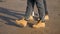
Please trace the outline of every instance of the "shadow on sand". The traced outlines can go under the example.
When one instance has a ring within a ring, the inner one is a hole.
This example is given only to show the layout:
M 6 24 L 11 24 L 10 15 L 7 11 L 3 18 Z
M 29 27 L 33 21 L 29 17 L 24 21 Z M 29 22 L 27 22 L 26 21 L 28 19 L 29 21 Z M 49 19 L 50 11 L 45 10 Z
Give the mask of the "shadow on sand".
M 21 27 L 15 24 L 15 20 L 21 18 L 21 16 L 24 16 L 24 14 L 20 12 L 25 12 L 23 11 L 17 11 L 4 8 L 0 7 L 0 19 L 6 21 L 6 23 L 4 24 L 16 26 Z M 18 13 L 17 14 L 17 12 L 18 12 Z

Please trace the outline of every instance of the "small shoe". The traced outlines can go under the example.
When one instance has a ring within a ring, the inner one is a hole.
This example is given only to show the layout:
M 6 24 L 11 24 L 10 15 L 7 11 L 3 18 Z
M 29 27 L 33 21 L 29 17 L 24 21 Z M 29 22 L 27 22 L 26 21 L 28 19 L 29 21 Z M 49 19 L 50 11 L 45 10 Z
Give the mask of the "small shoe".
M 27 26 L 27 21 L 23 19 L 19 20 L 16 20 L 16 24 L 19 25 L 23 26 L 23 27 Z
M 34 20 L 33 16 L 30 16 L 28 20 L 31 22 L 35 21 Z
M 47 15 L 46 14 L 44 19 L 46 20 L 49 20 L 49 16 Z
M 41 21 L 36 24 L 32 26 L 34 27 L 32 28 L 41 28 L 39 27 L 45 28 L 45 23 Z

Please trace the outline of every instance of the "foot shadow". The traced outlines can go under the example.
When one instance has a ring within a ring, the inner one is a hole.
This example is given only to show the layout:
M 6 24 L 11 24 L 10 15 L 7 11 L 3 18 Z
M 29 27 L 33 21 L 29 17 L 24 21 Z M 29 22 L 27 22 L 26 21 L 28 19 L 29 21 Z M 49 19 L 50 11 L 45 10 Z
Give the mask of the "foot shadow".
M 33 24 L 32 23 L 28 23 L 28 26 L 32 28 L 33 26 Z

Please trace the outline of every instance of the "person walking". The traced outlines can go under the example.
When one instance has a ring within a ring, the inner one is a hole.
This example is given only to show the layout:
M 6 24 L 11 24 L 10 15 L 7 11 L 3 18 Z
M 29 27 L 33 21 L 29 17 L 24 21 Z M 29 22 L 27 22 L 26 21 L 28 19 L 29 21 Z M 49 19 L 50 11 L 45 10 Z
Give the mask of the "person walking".
M 33 17 L 31 15 L 33 10 L 34 10 L 34 4 L 36 4 L 37 7 L 38 8 L 39 20 L 37 21 L 37 24 L 32 25 L 33 28 L 40 28 L 40 27 L 45 27 L 45 18 L 48 18 L 48 14 L 47 13 L 45 14 L 45 9 L 47 8 L 44 6 L 44 0 L 27 0 L 27 8 L 26 8 L 25 16 L 21 20 L 16 20 L 16 24 L 24 26 L 24 27 L 27 26 L 27 22 L 29 20 L 33 21 L 34 20 Z M 47 16 L 47 17 L 44 17 Z M 47 14 L 47 15 L 46 14 Z

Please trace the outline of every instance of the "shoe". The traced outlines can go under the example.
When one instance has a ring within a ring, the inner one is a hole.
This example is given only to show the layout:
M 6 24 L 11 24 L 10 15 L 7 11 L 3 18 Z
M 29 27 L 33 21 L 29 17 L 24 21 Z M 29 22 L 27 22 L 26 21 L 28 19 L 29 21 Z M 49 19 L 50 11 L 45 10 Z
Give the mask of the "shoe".
M 47 20 L 49 20 L 49 16 L 47 14 L 44 19 Z
M 37 24 L 33 25 L 33 28 L 41 28 L 39 27 L 45 28 L 45 22 L 39 21 Z
M 21 26 L 26 27 L 27 25 L 27 21 L 23 19 L 19 20 L 16 20 L 16 24 Z
M 34 20 L 33 16 L 30 16 L 28 20 L 31 22 L 35 21 Z

